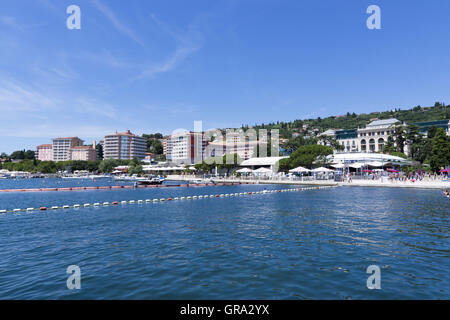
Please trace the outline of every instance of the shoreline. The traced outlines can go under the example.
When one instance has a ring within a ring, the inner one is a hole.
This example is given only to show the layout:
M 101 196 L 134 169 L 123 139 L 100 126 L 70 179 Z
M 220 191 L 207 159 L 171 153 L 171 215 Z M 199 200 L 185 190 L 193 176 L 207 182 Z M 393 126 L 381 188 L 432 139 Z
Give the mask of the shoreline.
M 328 186 L 360 187 L 378 187 L 399 188 L 434 189 L 446 189 L 450 188 L 450 182 L 446 181 L 426 182 L 392 182 L 386 181 L 386 182 L 367 180 L 354 180 L 350 183 L 346 182 L 339 182 L 323 180 L 309 181 L 301 181 L 279 180 L 252 180 L 230 179 L 211 179 L 216 183 L 223 182 L 227 183 L 234 182 L 251 182 L 257 184 L 273 184 L 296 185 Z

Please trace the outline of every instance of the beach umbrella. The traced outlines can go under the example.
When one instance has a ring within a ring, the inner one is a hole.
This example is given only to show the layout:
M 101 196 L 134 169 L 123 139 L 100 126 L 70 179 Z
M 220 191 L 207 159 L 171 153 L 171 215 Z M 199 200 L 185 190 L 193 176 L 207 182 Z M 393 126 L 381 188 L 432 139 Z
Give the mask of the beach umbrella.
M 235 172 L 240 173 L 250 173 L 254 171 L 248 168 L 243 168 L 238 170 Z
M 375 167 L 379 167 L 383 166 L 383 163 L 378 161 L 374 161 L 366 163 L 370 166 Z
M 360 163 L 352 163 L 354 164 L 350 164 L 349 167 L 356 169 L 358 169 L 364 167 L 364 164 Z
M 335 172 L 332 170 L 324 167 L 321 167 L 311 170 L 313 172 Z
M 333 165 L 329 165 L 331 166 L 338 169 L 346 167 L 343 165 L 345 164 L 331 164 Z
M 439 171 L 442 173 L 446 173 L 450 172 L 450 169 L 443 169 Z
M 298 167 L 297 167 L 288 171 L 291 173 L 301 173 L 308 172 L 312 171 L 308 169 L 300 166 Z
M 390 172 L 397 173 L 400 171 L 393 169 L 388 169 L 385 171 Z
M 260 168 L 259 168 L 253 171 L 255 173 L 270 173 L 274 172 L 272 170 L 267 168 L 262 167 Z
M 367 169 L 365 169 L 361 171 L 365 172 L 372 172 L 372 170 Z

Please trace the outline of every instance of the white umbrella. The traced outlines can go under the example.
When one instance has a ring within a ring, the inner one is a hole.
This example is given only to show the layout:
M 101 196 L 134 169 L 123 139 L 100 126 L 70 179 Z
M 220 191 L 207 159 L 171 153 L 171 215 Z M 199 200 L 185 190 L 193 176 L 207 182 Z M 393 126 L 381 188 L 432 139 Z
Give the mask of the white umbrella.
M 335 168 L 343 168 L 346 167 L 342 164 L 332 164 L 331 166 Z
M 194 171 L 198 170 L 193 166 L 192 166 L 188 168 L 190 169 L 188 170 Z
M 375 167 L 379 167 L 383 166 L 383 163 L 378 161 L 374 161 L 372 162 L 371 162 L 366 163 L 370 166 Z
M 327 168 L 321 167 L 320 167 L 312 170 L 310 171 L 314 172 L 332 172 L 334 171 Z
M 364 164 L 360 163 L 354 163 L 348 166 L 351 167 L 357 169 L 364 167 Z
M 260 168 L 259 168 L 253 171 L 255 173 L 270 173 L 274 172 L 272 170 L 267 168 L 262 167 Z
M 243 168 L 238 170 L 235 172 L 240 173 L 250 173 L 254 171 L 248 168 Z
M 289 170 L 289 172 L 294 173 L 298 173 L 308 172 L 312 171 L 308 169 L 300 166 L 299 167 Z

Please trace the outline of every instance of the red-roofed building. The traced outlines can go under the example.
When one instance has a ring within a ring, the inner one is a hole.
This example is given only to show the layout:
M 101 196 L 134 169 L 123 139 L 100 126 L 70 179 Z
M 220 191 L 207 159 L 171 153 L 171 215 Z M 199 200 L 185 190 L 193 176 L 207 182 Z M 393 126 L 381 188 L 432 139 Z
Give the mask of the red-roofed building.
M 44 161 L 53 161 L 53 145 L 51 144 L 44 144 L 37 146 L 36 156 L 37 160 Z

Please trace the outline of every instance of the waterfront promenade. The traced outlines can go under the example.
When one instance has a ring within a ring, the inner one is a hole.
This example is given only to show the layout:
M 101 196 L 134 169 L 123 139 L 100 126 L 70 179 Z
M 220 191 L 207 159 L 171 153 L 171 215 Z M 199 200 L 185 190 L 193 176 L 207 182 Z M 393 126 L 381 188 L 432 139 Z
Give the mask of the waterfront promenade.
M 212 178 L 211 180 L 216 183 L 247 183 L 249 182 L 257 184 L 273 184 L 296 185 L 327 186 L 337 186 L 360 187 L 380 187 L 403 188 L 442 189 L 446 189 L 450 188 L 450 181 L 436 180 L 431 180 L 417 181 L 413 182 L 409 180 L 405 181 L 398 181 L 396 180 L 392 181 L 388 179 L 379 179 L 375 180 L 367 179 L 355 179 L 351 182 L 343 181 L 345 182 L 337 182 L 332 179 L 324 180 L 304 180 L 278 179 L 273 178 L 267 179 L 260 178 L 248 179 L 250 178 L 242 179 L 231 177 L 229 178 Z M 169 176 L 168 180 L 172 179 L 179 181 L 196 179 L 192 176 Z

